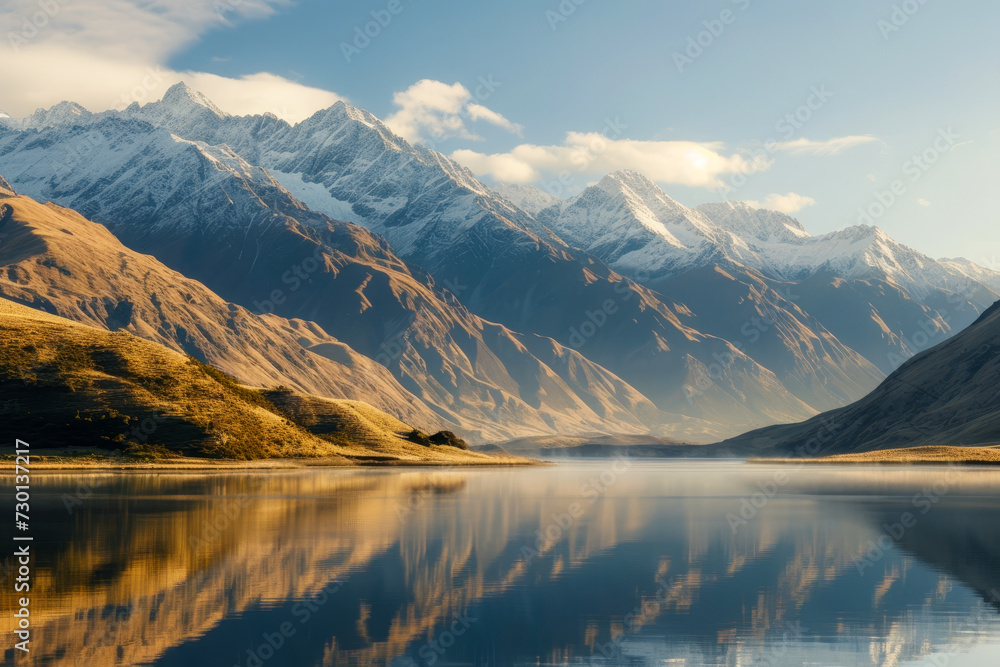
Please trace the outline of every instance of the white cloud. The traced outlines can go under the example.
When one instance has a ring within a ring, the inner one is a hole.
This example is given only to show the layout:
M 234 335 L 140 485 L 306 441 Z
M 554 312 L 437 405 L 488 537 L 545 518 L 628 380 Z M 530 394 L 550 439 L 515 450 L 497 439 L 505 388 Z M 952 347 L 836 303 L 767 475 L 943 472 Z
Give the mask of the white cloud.
M 778 211 L 789 215 L 797 212 L 806 207 L 815 205 L 816 201 L 812 198 L 791 192 L 785 195 L 777 194 L 771 194 L 766 197 L 763 202 L 753 201 L 747 201 L 746 203 L 756 208 Z
M 850 148 L 870 143 L 879 142 L 880 140 L 870 135 L 850 135 L 852 136 L 838 137 L 823 141 L 811 140 L 804 138 L 776 143 L 776 150 L 789 152 L 795 155 L 812 155 L 823 156 L 836 155 Z
M 932 204 L 928 200 L 921 198 L 917 200 L 917 204 L 922 207 L 930 207 Z
M 293 123 L 303 120 L 316 111 L 330 107 L 343 97 L 331 92 L 303 85 L 269 73 L 259 73 L 234 79 L 202 72 L 184 72 L 176 75 L 178 81 L 183 80 L 196 90 L 204 94 L 223 110 L 236 114 L 253 114 L 269 112 Z
M 202 72 L 176 72 L 162 66 L 170 57 L 211 29 L 224 28 L 237 20 L 267 18 L 279 7 L 288 4 L 286 0 L 151 0 L 142 2 L 125 0 L 75 0 L 63 4 L 51 3 L 59 9 L 44 19 L 36 30 L 26 27 L 42 6 L 35 0 L 8 0 L 0 14 L 0 32 L 8 42 L 0 75 L 0 90 L 4 90 L 4 109 L 14 116 L 23 116 L 65 100 L 73 100 L 94 111 L 118 108 L 134 100 L 142 103 L 157 100 L 170 85 L 183 79 L 215 101 L 221 108 L 232 113 L 258 113 L 269 111 L 294 123 L 340 99 L 336 94 L 302 85 L 271 73 L 257 73 L 234 79 Z
M 410 141 L 422 141 L 426 139 L 436 142 L 451 138 L 478 140 L 478 136 L 467 126 L 466 121 L 474 122 L 483 121 L 520 136 L 522 128 L 498 113 L 480 104 L 466 87 L 459 83 L 449 84 L 434 80 L 424 79 L 393 95 L 393 102 L 399 109 L 384 121 L 396 133 Z
M 506 182 L 521 183 L 537 182 L 548 176 L 564 174 L 599 177 L 607 173 L 623 169 L 635 170 L 658 182 L 696 187 L 717 188 L 722 186 L 721 176 L 739 172 L 746 173 L 768 168 L 771 163 L 765 160 L 751 161 L 740 155 L 723 155 L 721 143 L 701 143 L 682 141 L 639 141 L 623 139 L 607 139 L 602 134 L 569 132 L 562 145 L 541 146 L 528 144 L 520 145 L 509 152 L 500 154 L 484 154 L 469 150 L 457 150 L 450 156 L 479 175 L 487 175 Z

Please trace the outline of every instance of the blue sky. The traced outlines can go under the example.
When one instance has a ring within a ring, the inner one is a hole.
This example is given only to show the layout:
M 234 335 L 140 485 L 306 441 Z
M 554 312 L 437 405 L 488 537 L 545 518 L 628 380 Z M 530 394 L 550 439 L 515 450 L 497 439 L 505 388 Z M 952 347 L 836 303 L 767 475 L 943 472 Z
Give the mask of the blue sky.
M 433 139 L 433 146 L 469 165 L 488 182 L 497 174 L 552 188 L 560 172 L 571 172 L 570 190 L 581 188 L 615 167 L 632 166 L 659 181 L 670 195 L 689 205 L 729 198 L 769 203 L 792 212 L 815 234 L 857 224 L 860 209 L 896 238 L 934 256 L 964 256 L 1000 271 L 1000 235 L 993 200 L 1000 121 L 995 111 L 1000 97 L 1000 50 L 996 36 L 1000 7 L 986 2 L 847 0 L 837 3 L 749 0 L 720 0 L 696 3 L 516 0 L 501 3 L 382 0 L 272 2 L 237 0 L 219 16 L 194 0 L 180 0 L 158 14 L 121 0 L 115 21 L 136 20 L 142 38 L 122 38 L 121 50 L 189 79 L 228 111 L 269 110 L 294 119 L 339 97 L 372 111 L 412 138 Z M 79 38 L 89 0 L 76 0 L 84 5 L 53 18 L 46 34 L 21 49 L 22 54 L 77 39 L 76 48 L 107 56 L 115 47 Z M 614 141 L 589 155 L 580 169 L 580 149 L 608 127 L 608 120 L 617 120 Z M 366 45 L 345 57 L 342 44 L 353 44 L 357 28 L 374 33 L 373 14 L 391 18 Z M 778 122 L 804 105 L 817 89 L 827 95 L 793 127 Z M 679 67 L 675 56 L 700 37 L 703 46 Z M 755 148 L 762 164 L 740 184 Z M 453 103 L 465 110 L 461 117 L 440 110 Z M 914 168 L 912 156 L 925 154 L 930 164 Z M 246 99 L 268 97 L 264 109 Z M 0 99 L 0 107 L 17 110 L 18 104 Z M 56 100 L 73 96 L 53 89 Z M 481 88 L 483 78 L 500 85 Z

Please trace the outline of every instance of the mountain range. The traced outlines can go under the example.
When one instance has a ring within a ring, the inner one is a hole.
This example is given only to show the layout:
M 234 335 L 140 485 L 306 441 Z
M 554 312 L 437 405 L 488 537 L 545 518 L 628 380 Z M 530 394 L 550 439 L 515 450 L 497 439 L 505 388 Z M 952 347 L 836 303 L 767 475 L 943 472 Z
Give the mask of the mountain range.
M 566 201 L 529 186 L 486 185 L 450 158 L 404 140 L 374 115 L 341 102 L 294 126 L 272 115 L 231 116 L 182 83 L 156 102 L 95 115 L 68 101 L 24 119 L 0 119 L 0 170 L 21 194 L 74 209 L 112 232 L 103 237 L 88 223 L 92 267 L 103 279 L 83 288 L 87 268 L 48 271 L 32 284 L 0 279 L 2 292 L 78 320 L 127 329 L 176 348 L 187 346 L 249 383 L 285 377 L 291 386 L 333 397 L 353 396 L 407 419 L 428 417 L 479 442 L 519 437 L 593 433 L 652 434 L 692 442 L 715 440 L 768 424 L 802 420 L 862 398 L 904 361 L 971 323 L 998 298 L 1000 275 L 964 260 L 935 261 L 894 241 L 877 228 L 857 227 L 814 238 L 793 217 L 738 202 L 685 208 L 640 174 L 618 171 Z M 74 246 L 51 244 L 51 256 L 1 254 L 7 277 L 49 260 L 68 267 Z M 233 345 L 229 312 L 263 330 Z M 148 284 L 119 268 L 118 253 L 159 278 Z M 273 340 L 273 356 L 260 354 L 258 340 Z M 200 319 L 211 322 L 212 335 L 198 331 Z M 340 364 L 335 370 L 319 370 L 315 364 Z

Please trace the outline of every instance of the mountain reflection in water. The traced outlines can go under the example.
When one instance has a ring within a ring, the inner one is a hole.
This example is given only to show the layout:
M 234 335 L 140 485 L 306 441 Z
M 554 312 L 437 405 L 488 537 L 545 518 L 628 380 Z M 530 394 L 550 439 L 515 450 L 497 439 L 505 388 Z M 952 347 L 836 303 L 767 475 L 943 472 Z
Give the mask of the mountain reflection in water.
M 18 664 L 70 665 L 245 666 L 514 664 L 849 665 L 1000 665 L 1000 470 L 939 468 L 782 468 L 721 462 L 616 462 L 609 460 L 541 468 L 461 471 L 312 470 L 239 475 L 148 474 L 39 476 L 33 486 L 36 578 L 32 593 L 33 652 Z M 7 614 L 0 629 L 10 637 L 13 619 Z M 5 604 L 13 605 L 11 586 L 4 586 Z

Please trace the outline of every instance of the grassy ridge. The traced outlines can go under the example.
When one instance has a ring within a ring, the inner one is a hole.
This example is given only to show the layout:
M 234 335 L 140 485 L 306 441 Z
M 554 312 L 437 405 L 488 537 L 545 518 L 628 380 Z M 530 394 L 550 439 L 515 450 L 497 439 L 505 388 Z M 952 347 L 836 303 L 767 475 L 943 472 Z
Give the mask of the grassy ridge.
M 402 437 L 413 428 L 363 403 L 307 397 L 281 388 L 266 391 L 245 387 L 224 373 L 193 358 L 123 332 L 110 332 L 78 324 L 0 299 L 0 437 L 5 443 L 17 438 L 30 442 L 33 448 L 97 447 L 112 450 L 246 460 L 282 457 L 322 457 L 349 461 L 376 456 L 415 460 L 446 460 L 459 456 L 489 459 L 450 448 L 414 446 Z

